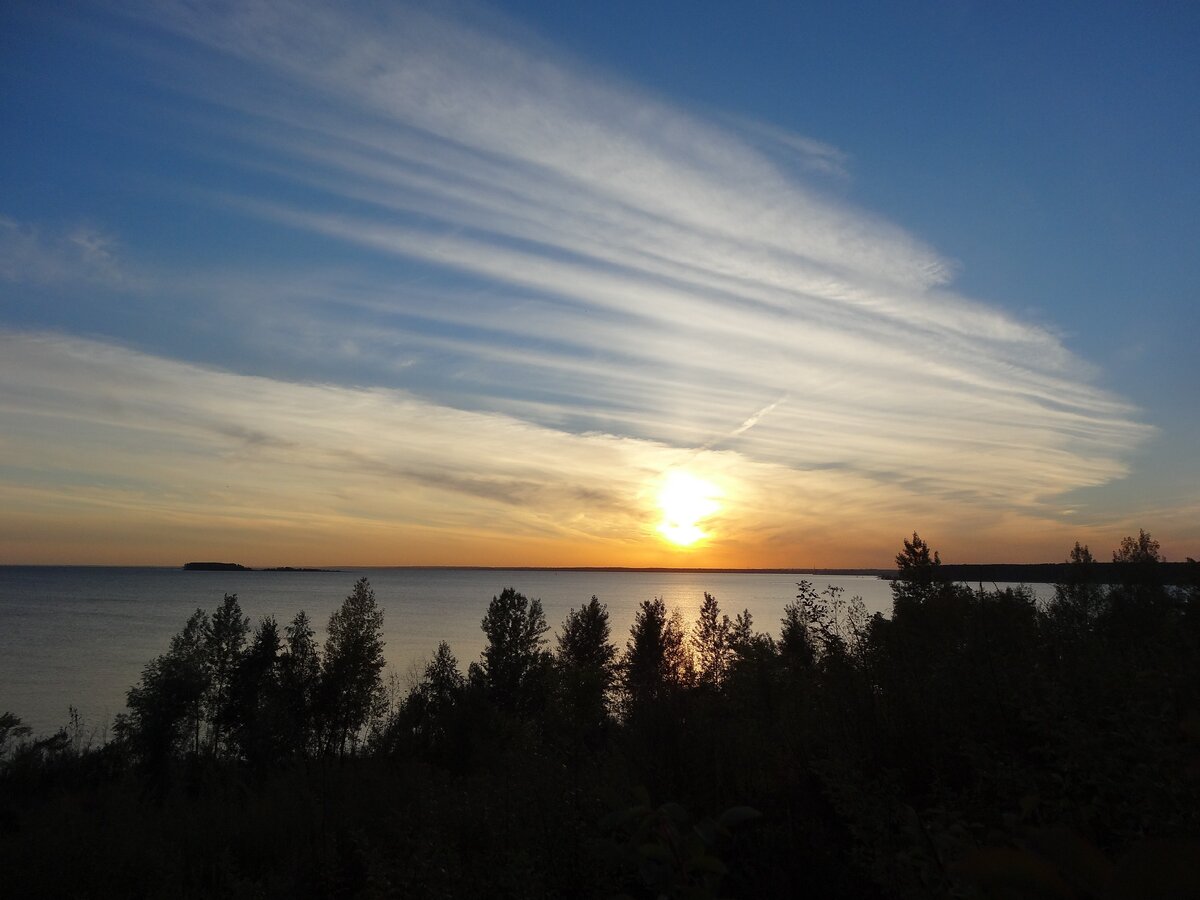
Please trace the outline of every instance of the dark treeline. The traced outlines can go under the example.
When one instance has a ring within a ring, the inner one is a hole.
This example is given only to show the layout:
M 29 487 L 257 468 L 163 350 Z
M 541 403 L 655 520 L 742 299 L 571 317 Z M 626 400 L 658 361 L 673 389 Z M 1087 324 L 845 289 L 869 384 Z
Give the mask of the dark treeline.
M 1104 584 L 1120 583 L 1127 578 L 1128 572 L 1121 563 L 1096 561 L 1088 566 L 1089 572 L 1083 576 L 1068 563 L 1012 564 L 943 564 L 939 569 L 941 580 L 971 584 L 1020 583 L 1027 584 L 1055 584 L 1086 577 L 1091 583 Z M 1163 562 L 1156 566 L 1154 574 L 1159 583 L 1169 585 L 1186 585 L 1192 577 L 1192 570 L 1187 562 Z
M 268 617 L 252 626 L 232 594 L 213 612 L 198 610 L 144 671 L 106 742 L 92 741 L 77 716 L 56 735 L 34 740 L 11 713 L 0 716 L 0 878 L 7 896 L 134 897 L 1180 897 L 1200 894 L 1200 566 L 1190 559 L 1185 579 L 1166 585 L 1157 543 L 1143 532 L 1114 551 L 1112 584 L 1096 583 L 1091 551 L 1076 544 L 1051 601 L 1038 603 L 1027 589 L 976 590 L 945 579 L 938 555 L 914 533 L 898 555 L 892 617 L 867 616 L 860 600 L 804 581 L 765 631 L 745 610 L 730 617 L 709 594 L 692 624 L 657 599 L 644 600 L 622 644 L 611 635 L 607 608 L 595 597 L 575 609 L 552 635 L 539 601 L 505 588 L 485 609 L 485 651 L 464 670 L 445 642 L 405 688 L 384 678 L 382 612 L 363 578 L 330 620 L 322 646 L 303 611 L 283 625 Z

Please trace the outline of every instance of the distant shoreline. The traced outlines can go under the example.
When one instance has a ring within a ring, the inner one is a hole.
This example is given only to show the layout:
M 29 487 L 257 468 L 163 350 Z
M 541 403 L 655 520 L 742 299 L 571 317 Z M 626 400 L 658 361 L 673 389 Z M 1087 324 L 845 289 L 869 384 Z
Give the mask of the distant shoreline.
M 362 567 L 367 568 L 382 568 L 402 570 L 436 570 L 499 571 L 568 572 L 572 573 L 603 572 L 708 574 L 797 574 L 883 577 L 892 574 L 892 570 L 856 568 L 852 569 L 776 568 L 679 567 L 574 566 L 489 566 L 449 565 L 441 566 L 413 565 L 402 566 Z
M 241 572 L 311 572 L 338 573 L 343 570 L 335 569 L 304 567 L 294 567 L 286 566 L 280 567 L 254 568 L 235 563 L 215 562 L 188 562 L 182 567 L 184 571 L 228 572 L 232 571 Z
M 434 570 L 569 572 L 574 573 L 603 572 L 710 574 L 759 574 L 868 577 L 890 580 L 897 579 L 897 569 L 865 568 L 751 568 L 579 566 L 571 567 L 523 566 L 391 566 L 382 568 L 405 570 Z M 992 564 L 941 564 L 938 573 L 940 581 L 962 583 L 1059 584 L 1080 580 L 1071 563 Z M 1190 564 L 1185 562 L 1161 562 L 1154 570 L 1162 584 L 1186 584 L 1194 574 L 1189 574 Z M 1126 572 L 1116 563 L 1099 562 L 1091 564 L 1088 582 L 1104 584 L 1121 583 Z
M 778 567 L 773 568 L 573 566 L 386 565 L 342 567 L 338 568 L 285 566 L 254 568 L 235 563 L 195 562 L 182 566 L 70 564 L 36 564 L 0 563 L 0 570 L 22 568 L 158 569 L 180 571 L 328 573 L 381 570 L 406 571 L 445 571 L 679 574 L 703 575 L 707 574 L 865 577 L 893 580 L 898 576 L 895 569 L 871 568 L 824 568 Z M 1078 580 L 1079 572 L 1073 571 L 1069 563 L 980 564 L 944 564 L 938 568 L 939 581 L 973 584 L 1063 584 Z M 1196 576 L 1193 565 L 1186 562 L 1162 562 L 1155 565 L 1153 576 L 1157 582 L 1168 585 L 1190 584 Z M 1097 562 L 1092 564 L 1087 582 L 1099 584 L 1119 584 L 1128 573 L 1121 571 L 1120 564 Z
M 889 577 L 895 573 L 890 570 L 876 569 L 753 568 L 687 567 L 556 566 L 406 565 L 402 566 L 363 566 L 350 569 L 382 569 L 408 571 L 465 571 L 564 572 L 568 573 L 609 572 L 706 574 L 755 574 L 820 575 Z M 235 563 L 213 562 L 189 562 L 182 567 L 186 571 L 290 572 L 341 572 L 347 570 L 340 569 L 297 567 L 274 567 L 254 568 Z

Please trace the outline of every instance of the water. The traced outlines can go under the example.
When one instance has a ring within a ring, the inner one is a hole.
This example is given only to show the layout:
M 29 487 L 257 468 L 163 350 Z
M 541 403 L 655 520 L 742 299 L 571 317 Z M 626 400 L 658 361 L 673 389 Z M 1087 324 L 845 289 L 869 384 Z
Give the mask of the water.
M 124 710 L 125 692 L 138 681 L 143 665 L 162 652 L 195 608 L 216 609 L 226 592 L 235 593 L 253 625 L 269 614 L 285 625 L 301 609 L 307 613 L 322 641 L 325 624 L 360 576 L 368 576 L 384 615 L 387 666 L 405 682 L 423 666 L 441 640 L 448 640 L 464 671 L 485 646 L 480 623 L 491 597 L 509 585 L 542 602 L 553 638 L 567 613 L 595 595 L 609 607 L 614 643 L 623 648 L 639 602 L 658 596 L 693 622 L 706 590 L 716 596 L 727 615 L 749 608 L 758 630 L 777 634 L 784 605 L 794 598 L 796 581 L 806 577 L 822 589 L 827 583 L 844 588 L 846 597 L 861 595 L 869 613 L 891 611 L 890 583 L 872 577 L 759 574 L 447 570 L 443 569 L 358 569 L 335 572 L 192 572 L 163 568 L 0 567 L 0 712 L 11 711 L 40 734 L 66 724 L 70 705 L 81 711 L 85 727 L 101 738 L 115 715 Z

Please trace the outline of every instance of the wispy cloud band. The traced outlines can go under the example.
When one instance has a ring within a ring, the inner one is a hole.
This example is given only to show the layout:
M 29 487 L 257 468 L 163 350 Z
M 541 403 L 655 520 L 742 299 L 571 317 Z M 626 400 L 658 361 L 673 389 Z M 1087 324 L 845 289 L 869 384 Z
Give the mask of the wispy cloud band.
M 846 156 L 819 142 L 766 125 L 692 113 L 569 58 L 495 15 L 464 6 L 456 18 L 411 5 L 370 13 L 310 3 L 253 1 L 233 4 L 143 3 L 120 8 L 147 27 L 131 45 L 181 101 L 175 116 L 196 137 L 188 150 L 248 175 L 236 192 L 216 181 L 177 187 L 181 197 L 315 241 L 323 250 L 311 259 L 268 256 L 253 270 L 157 272 L 139 287 L 202 310 L 237 343 L 238 371 L 273 375 L 264 380 L 112 349 L 121 364 L 160 373 L 152 397 L 142 376 L 130 393 L 155 407 L 156 429 L 185 395 L 187 414 L 166 431 L 177 436 L 205 418 L 185 382 L 197 378 L 221 404 L 221 443 L 311 468 L 401 479 L 420 504 L 379 514 L 451 528 L 478 521 L 479 503 L 499 503 L 532 529 L 539 504 L 552 511 L 554 534 L 569 520 L 597 540 L 645 534 L 647 480 L 692 457 L 739 484 L 728 496 L 726 536 L 744 545 L 753 532 L 782 547 L 789 529 L 763 498 L 788 490 L 808 510 L 832 505 L 891 521 L 889 510 L 989 510 L 1041 517 L 1062 493 L 1119 479 L 1131 451 L 1150 433 L 1126 403 L 1094 385 L 1094 372 L 1048 331 L 952 291 L 950 264 L 903 230 L 852 206 L 807 177 L 844 179 Z M 109 402 L 47 371 L 37 402 L 53 404 L 54 384 L 79 401 L 69 420 L 139 430 L 136 404 L 115 387 Z M 102 385 L 118 378 L 120 365 L 89 375 L 82 361 L 106 358 L 103 346 L 38 338 L 33 344 L 77 362 L 61 370 Z M 421 427 L 393 422 L 391 451 L 335 451 L 333 445 L 417 406 Z M 456 428 L 514 446 L 513 428 L 554 450 L 488 458 L 489 441 L 455 440 Z M 315 403 L 312 416 L 283 418 L 262 412 L 291 389 L 297 393 L 280 408 Z M 475 497 L 459 516 L 435 493 Z M 800 156 L 795 166 L 763 147 L 768 143 Z M 5 414 L 36 418 L 32 401 Z M 121 415 L 88 416 L 112 401 Z M 6 367 L 26 391 L 38 386 Z

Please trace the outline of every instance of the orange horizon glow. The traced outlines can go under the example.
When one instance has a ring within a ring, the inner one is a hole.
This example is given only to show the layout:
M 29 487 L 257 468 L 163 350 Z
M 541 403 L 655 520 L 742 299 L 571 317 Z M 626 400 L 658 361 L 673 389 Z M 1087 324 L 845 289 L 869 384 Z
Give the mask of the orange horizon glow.
M 643 531 L 604 539 L 585 534 L 537 534 L 479 528 L 452 529 L 346 519 L 318 521 L 277 517 L 254 520 L 247 516 L 207 522 L 200 516 L 124 514 L 118 511 L 75 508 L 52 517 L 12 513 L 13 526 L 0 547 L 0 565 L 180 566 L 189 561 L 235 562 L 255 569 L 282 566 L 329 568 L 408 566 L 558 568 L 562 567 L 784 569 L 849 568 L 892 569 L 902 540 L 916 528 L 947 563 L 1039 563 L 1064 561 L 1075 540 L 1088 545 L 1098 560 L 1106 559 L 1125 533 L 1137 533 L 1138 523 L 1076 529 L 1060 523 L 988 523 L 888 516 L 855 522 L 800 519 L 779 539 L 749 530 L 733 516 L 741 513 L 730 505 L 720 511 L 721 527 L 718 535 L 703 518 L 696 527 L 707 536 L 686 546 L 672 541 L 661 530 L 660 515 L 645 511 Z M 1171 562 L 1195 555 L 1194 542 L 1146 520 L 1145 527 L 1162 542 L 1163 553 Z

